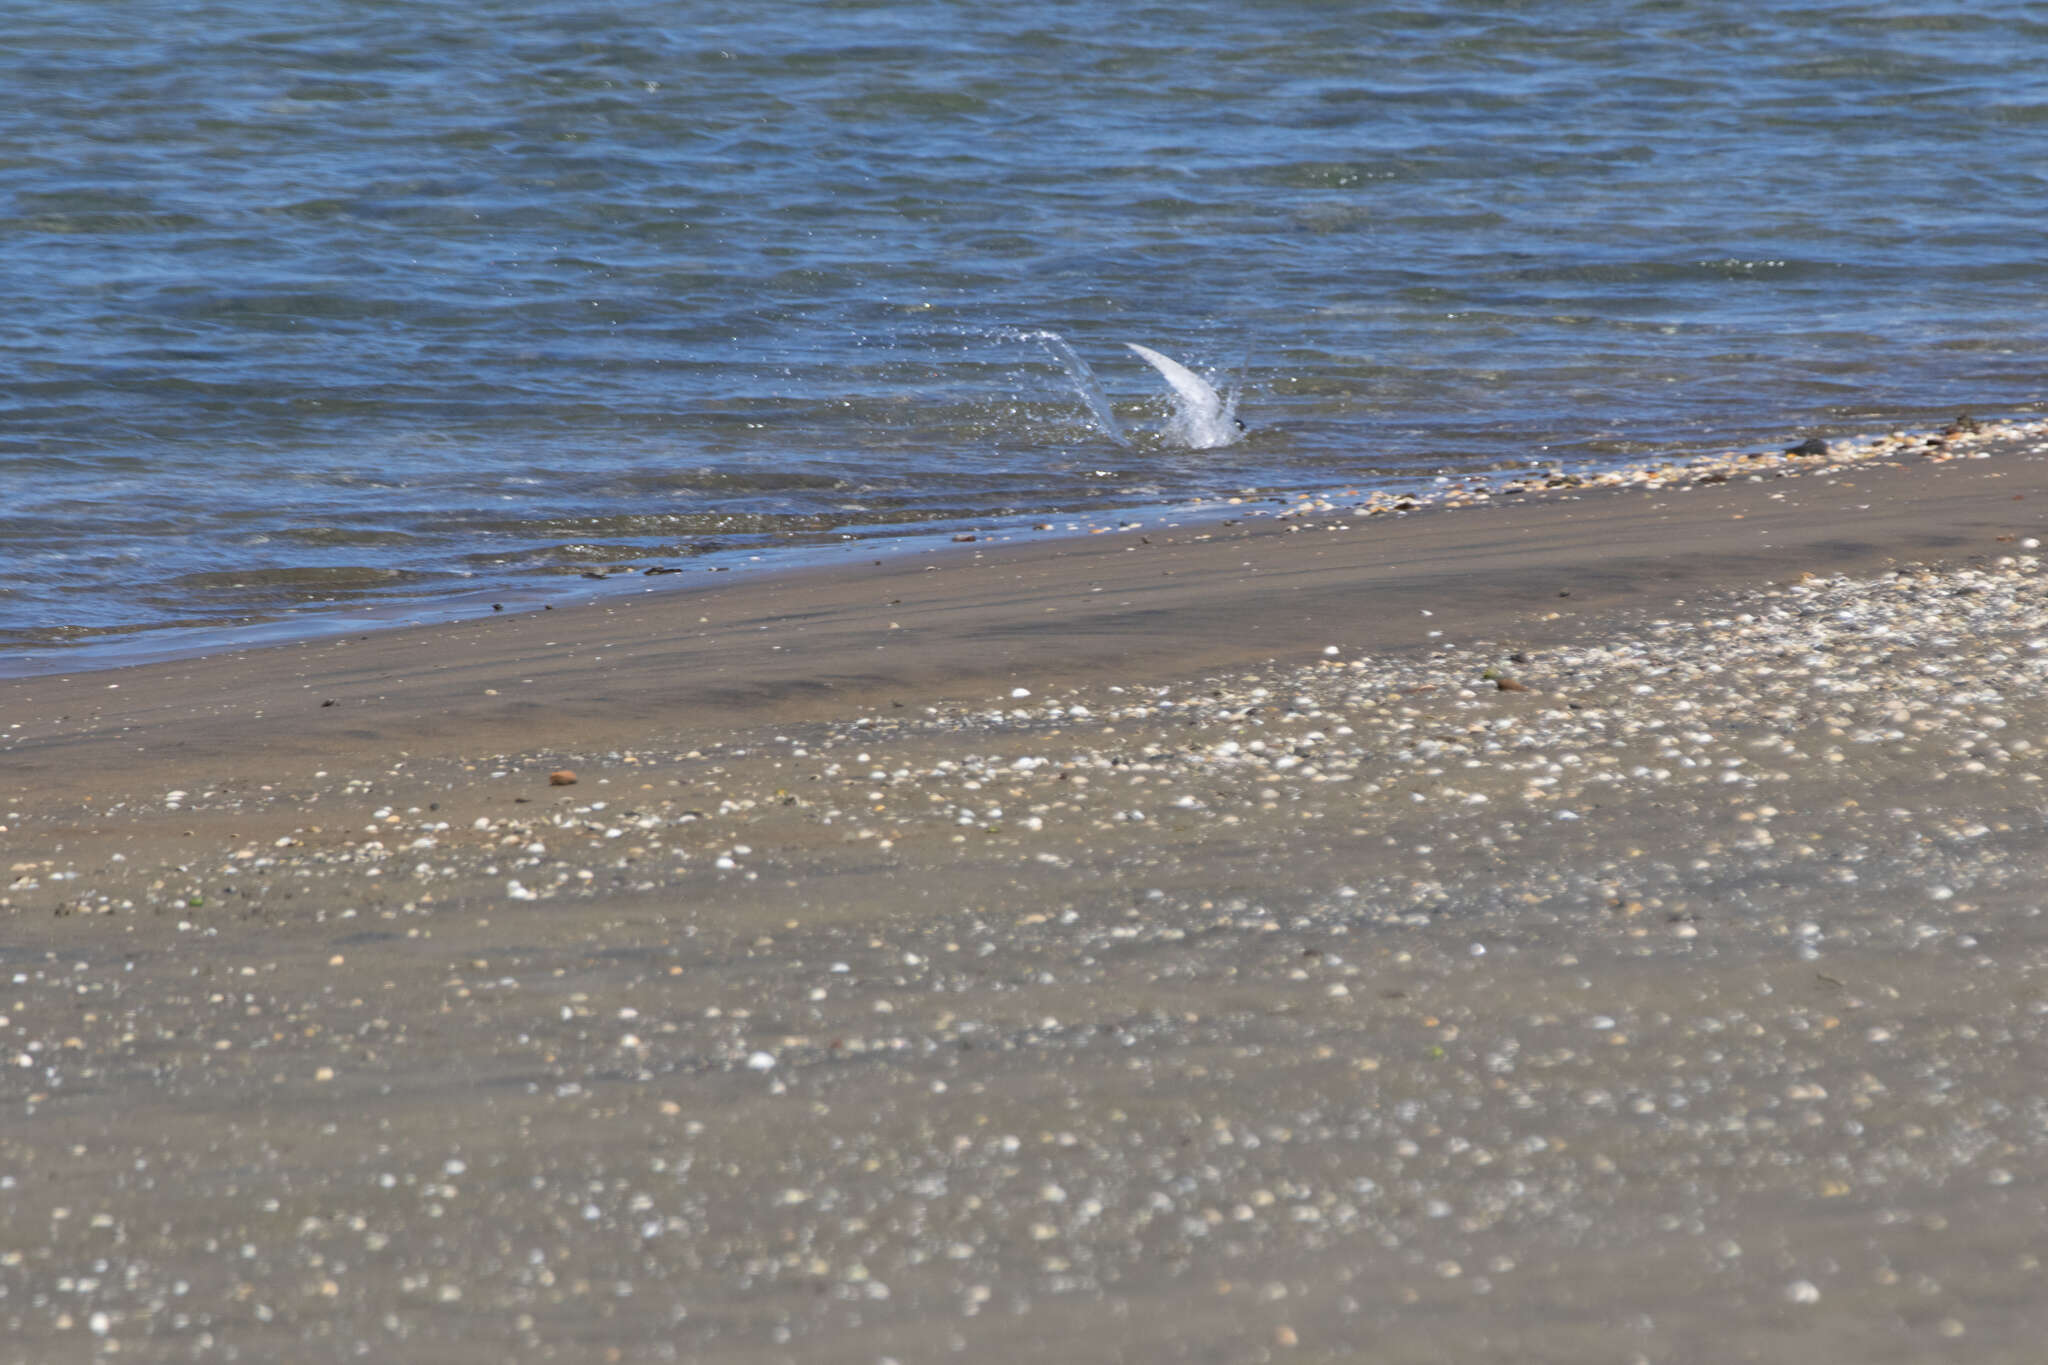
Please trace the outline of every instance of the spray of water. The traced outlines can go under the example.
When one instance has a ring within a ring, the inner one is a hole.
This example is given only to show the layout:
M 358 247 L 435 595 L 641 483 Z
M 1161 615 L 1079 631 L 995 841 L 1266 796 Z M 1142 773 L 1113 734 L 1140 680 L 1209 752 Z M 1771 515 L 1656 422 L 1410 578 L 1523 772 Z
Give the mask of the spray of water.
M 1135 343 L 1125 343 L 1127 348 L 1151 365 L 1167 382 L 1173 410 L 1159 435 L 1167 443 L 1195 450 L 1210 449 L 1231 445 L 1242 439 L 1245 428 L 1236 415 L 1250 356 L 1229 390 L 1222 395 L 1202 376 L 1155 350 Z M 1059 361 L 1103 433 L 1120 446 L 1128 448 L 1131 443 L 1116 418 L 1108 398 L 1088 363 L 1059 333 L 1041 329 L 1014 333 L 1018 340 L 1038 341 Z
M 1088 362 L 1059 334 L 1048 329 L 1018 333 L 1020 339 L 1039 341 L 1060 362 L 1104 434 L 1121 447 L 1129 448 L 1130 442 L 1117 420 L 1106 395 Z

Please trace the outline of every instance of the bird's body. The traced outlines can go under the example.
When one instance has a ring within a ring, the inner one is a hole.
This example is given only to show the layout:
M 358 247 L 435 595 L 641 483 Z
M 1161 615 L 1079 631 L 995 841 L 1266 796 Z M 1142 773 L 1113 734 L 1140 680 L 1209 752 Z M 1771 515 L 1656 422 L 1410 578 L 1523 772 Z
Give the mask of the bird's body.
M 1192 449 L 1209 449 L 1230 445 L 1241 439 L 1245 427 L 1235 416 L 1237 396 L 1235 390 L 1227 397 L 1219 393 L 1206 379 L 1169 357 L 1141 344 L 1125 342 L 1126 346 L 1160 373 L 1175 395 L 1175 410 L 1163 433 L 1169 440 Z

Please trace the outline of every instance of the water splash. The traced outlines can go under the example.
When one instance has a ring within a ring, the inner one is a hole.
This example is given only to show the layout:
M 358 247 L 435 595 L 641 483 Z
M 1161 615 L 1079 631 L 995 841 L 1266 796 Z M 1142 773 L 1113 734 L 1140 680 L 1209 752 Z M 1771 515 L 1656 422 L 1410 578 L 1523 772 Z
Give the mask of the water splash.
M 1243 440 L 1244 425 L 1236 416 L 1250 354 L 1234 383 L 1222 395 L 1203 377 L 1160 352 L 1133 342 L 1124 345 L 1151 365 L 1168 383 L 1174 409 L 1158 435 L 1165 444 L 1196 450 L 1215 449 Z M 1014 339 L 1039 342 L 1059 361 L 1101 431 L 1122 448 L 1130 448 L 1132 444 L 1115 415 L 1111 403 L 1090 365 L 1059 333 L 1046 329 L 1011 332 Z
M 1125 342 L 1126 347 L 1155 368 L 1164 377 L 1173 393 L 1175 409 L 1161 433 L 1169 442 L 1198 450 L 1228 446 L 1242 439 L 1244 427 L 1235 416 L 1243 379 L 1232 386 L 1227 397 L 1219 394 L 1207 380 L 1171 358 L 1140 344 Z
M 1050 330 L 1036 330 L 1017 333 L 1019 339 L 1039 341 L 1060 362 L 1103 433 L 1121 447 L 1129 448 L 1131 443 L 1115 417 L 1109 401 L 1093 371 L 1084 358 L 1059 334 Z

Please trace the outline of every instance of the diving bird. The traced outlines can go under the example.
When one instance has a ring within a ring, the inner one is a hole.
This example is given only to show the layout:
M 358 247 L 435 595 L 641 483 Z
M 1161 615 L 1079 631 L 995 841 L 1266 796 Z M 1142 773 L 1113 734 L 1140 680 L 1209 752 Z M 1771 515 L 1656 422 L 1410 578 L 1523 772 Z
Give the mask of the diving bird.
M 1239 394 L 1238 386 L 1233 385 L 1227 397 L 1218 393 L 1207 380 L 1171 358 L 1145 346 L 1127 341 L 1124 345 L 1159 372 L 1173 392 L 1175 410 L 1162 432 L 1168 440 L 1194 450 L 1224 447 L 1240 440 L 1246 427 L 1235 415 Z

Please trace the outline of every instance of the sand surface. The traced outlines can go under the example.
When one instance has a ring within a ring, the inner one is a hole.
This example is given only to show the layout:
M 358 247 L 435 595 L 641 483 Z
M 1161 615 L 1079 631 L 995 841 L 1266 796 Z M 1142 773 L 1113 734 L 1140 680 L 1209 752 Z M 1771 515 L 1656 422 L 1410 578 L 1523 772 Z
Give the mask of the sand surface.
M 2048 613 L 2035 544 L 2048 511 L 2048 449 L 2018 431 L 1802 472 L 1535 493 L 1401 516 L 1314 505 L 1026 545 L 989 542 L 462 623 L 0 686 L 0 1360 L 2014 1361 L 2038 1359 L 2048 1201 L 2043 799 Z

